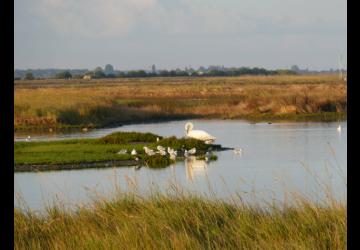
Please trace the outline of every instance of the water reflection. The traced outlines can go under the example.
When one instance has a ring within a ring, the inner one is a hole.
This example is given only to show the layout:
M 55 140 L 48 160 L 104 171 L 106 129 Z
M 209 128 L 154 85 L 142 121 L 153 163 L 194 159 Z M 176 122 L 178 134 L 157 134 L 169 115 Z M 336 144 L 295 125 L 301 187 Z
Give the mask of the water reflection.
M 185 159 L 186 176 L 188 180 L 193 181 L 194 181 L 194 178 L 199 175 L 204 176 L 206 172 L 207 167 L 207 163 L 205 160 L 201 160 L 197 159 L 196 158 L 195 156 L 191 156 Z

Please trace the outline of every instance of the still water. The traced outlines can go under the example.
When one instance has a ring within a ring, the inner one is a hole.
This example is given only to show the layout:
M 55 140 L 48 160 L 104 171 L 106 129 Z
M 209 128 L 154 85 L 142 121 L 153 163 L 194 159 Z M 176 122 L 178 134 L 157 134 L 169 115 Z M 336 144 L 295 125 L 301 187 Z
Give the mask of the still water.
M 266 201 L 273 200 L 283 201 L 287 196 L 284 191 L 296 190 L 316 200 L 323 198 L 324 192 L 324 187 L 320 187 L 319 182 L 329 186 L 334 196 L 342 199 L 346 197 L 347 153 L 347 122 L 321 123 L 259 123 L 253 124 L 243 121 L 235 120 L 190 120 L 194 123 L 195 129 L 203 129 L 217 138 L 216 143 L 226 147 L 242 148 L 244 152 L 240 155 L 230 151 L 217 152 L 218 160 L 209 163 L 191 158 L 185 161 L 180 161 L 165 169 L 149 169 L 144 167 L 137 171 L 132 167 L 44 172 L 36 173 L 15 173 L 15 194 L 14 198 L 15 206 L 20 206 L 23 200 L 30 209 L 42 210 L 46 204 L 55 201 L 60 201 L 67 206 L 71 207 L 77 204 L 89 202 L 94 195 L 110 196 L 117 186 L 122 191 L 133 190 L 135 185 L 138 192 L 145 194 L 154 188 L 165 191 L 176 185 L 190 192 L 203 195 L 212 195 L 226 200 L 238 193 L 250 202 L 256 200 L 253 196 L 256 192 L 257 201 L 262 200 Z M 32 140 L 48 140 L 72 138 L 91 138 L 100 137 L 116 131 L 129 131 L 150 132 L 164 136 L 174 135 L 178 137 L 184 136 L 184 126 L 187 120 L 161 123 L 129 125 L 116 128 L 92 130 L 86 133 L 77 133 L 42 135 L 31 135 Z M 26 135 L 15 135 L 14 140 L 23 140 Z M 337 131 L 339 123 L 342 128 L 341 132 Z

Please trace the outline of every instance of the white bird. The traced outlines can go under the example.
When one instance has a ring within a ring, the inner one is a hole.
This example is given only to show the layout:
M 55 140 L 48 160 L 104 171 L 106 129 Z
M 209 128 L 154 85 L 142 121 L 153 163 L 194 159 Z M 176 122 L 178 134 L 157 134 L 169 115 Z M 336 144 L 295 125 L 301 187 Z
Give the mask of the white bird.
M 189 151 L 186 152 L 189 152 L 187 153 L 191 155 L 196 153 L 196 148 L 194 148 L 190 149 Z
M 118 150 L 117 154 L 127 154 L 127 150 L 125 149 L 123 149 L 119 151 Z
M 341 132 L 341 125 L 340 125 L 337 127 L 337 131 L 340 132 Z
M 157 140 L 157 141 L 158 143 L 160 139 L 159 138 L 158 136 L 156 140 Z
M 189 155 L 187 150 L 185 149 L 184 153 L 184 157 L 186 157 L 186 159 Z
M 29 136 L 24 140 L 29 141 L 30 141 L 31 137 Z
M 170 159 L 172 160 L 176 160 L 176 155 L 174 154 L 170 154 Z
M 240 149 L 235 149 L 233 150 L 234 154 L 235 154 L 241 155 L 243 153 L 243 149 L 239 148 Z
M 131 155 L 137 155 L 137 153 L 135 149 L 134 148 L 131 152 Z
M 176 156 L 177 155 L 177 151 L 173 149 L 172 150 L 169 146 L 167 149 L 167 151 L 170 155 L 174 154 Z
M 170 159 L 175 160 L 177 155 L 177 151 L 175 151 L 175 150 L 168 147 L 168 152 L 170 156 Z
M 165 148 L 163 146 L 159 145 L 157 147 L 158 152 L 159 151 L 165 151 Z
M 164 150 L 159 150 L 158 153 L 163 156 L 164 156 L 168 153 Z
M 150 149 L 145 146 L 146 147 L 143 147 L 146 154 L 150 156 L 154 155 L 156 153 L 154 151 Z
M 207 144 L 211 143 L 215 141 L 216 137 L 212 136 L 206 132 L 202 130 L 193 130 L 194 125 L 190 122 L 187 122 L 185 126 L 185 130 L 186 136 L 192 138 L 197 139 L 203 141 Z

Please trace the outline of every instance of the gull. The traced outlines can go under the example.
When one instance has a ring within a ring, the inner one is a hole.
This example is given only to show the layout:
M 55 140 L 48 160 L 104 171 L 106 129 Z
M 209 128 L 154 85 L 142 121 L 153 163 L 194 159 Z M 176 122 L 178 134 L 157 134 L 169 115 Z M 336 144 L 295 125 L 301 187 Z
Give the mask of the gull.
M 159 150 L 158 153 L 163 156 L 165 156 L 167 154 L 165 150 Z
M 202 130 L 193 130 L 194 125 L 190 122 L 187 122 L 185 126 L 185 130 L 186 136 L 192 138 L 197 139 L 203 141 L 207 144 L 209 144 L 215 141 L 216 137 L 212 136 L 206 132 Z
M 235 149 L 233 150 L 234 154 L 242 155 L 241 154 L 243 153 L 243 149 L 241 148 L 237 149 Z
M 158 152 L 159 151 L 165 151 L 165 148 L 163 146 L 159 145 L 157 147 Z
M 186 159 L 189 155 L 187 150 L 185 149 L 184 153 L 184 157 L 186 157 Z
M 340 125 L 337 127 L 337 131 L 340 132 L 341 132 L 341 125 Z
M 137 155 L 137 153 L 135 149 L 134 148 L 131 152 L 131 155 Z
M 123 149 L 119 151 L 118 150 L 117 154 L 127 154 L 127 149 Z
M 169 146 L 167 149 L 167 152 L 171 155 L 172 154 L 177 155 L 177 151 L 173 149 L 172 150 Z
M 187 153 L 191 155 L 196 153 L 196 148 L 194 148 L 190 149 L 189 151 L 186 152 L 189 152 Z
M 146 154 L 150 156 L 154 155 L 156 153 L 154 151 L 145 146 L 146 147 L 143 147 Z

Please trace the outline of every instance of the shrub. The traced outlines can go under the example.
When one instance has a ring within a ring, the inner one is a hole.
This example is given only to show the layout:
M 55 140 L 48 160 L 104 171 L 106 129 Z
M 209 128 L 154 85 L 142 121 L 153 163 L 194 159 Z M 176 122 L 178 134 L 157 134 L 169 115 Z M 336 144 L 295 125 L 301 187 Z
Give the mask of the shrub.
M 129 132 L 116 132 L 99 139 L 100 143 L 111 144 L 131 143 L 134 142 L 156 142 L 157 138 L 163 138 L 160 136 L 155 134 L 149 133 Z
M 206 144 L 202 141 L 190 138 L 181 138 L 179 139 L 174 136 L 173 136 L 161 140 L 159 143 L 161 146 L 174 148 L 174 149 L 178 150 L 182 148 L 189 150 L 190 149 L 195 147 L 197 150 L 201 151 L 205 151 L 210 147 L 213 145 Z

